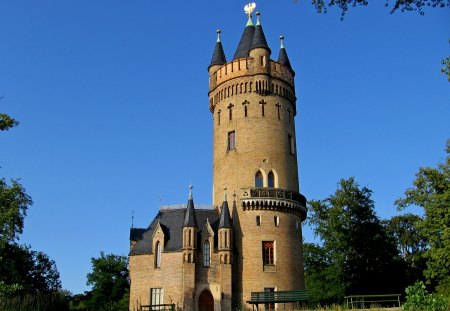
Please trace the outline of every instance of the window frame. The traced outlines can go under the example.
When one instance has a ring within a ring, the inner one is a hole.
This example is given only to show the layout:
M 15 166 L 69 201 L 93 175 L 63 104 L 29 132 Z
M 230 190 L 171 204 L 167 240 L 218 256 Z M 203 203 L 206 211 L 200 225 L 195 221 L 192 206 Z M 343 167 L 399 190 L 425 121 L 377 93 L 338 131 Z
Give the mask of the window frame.
M 209 240 L 206 240 L 203 244 L 203 267 L 208 268 L 211 266 L 211 245 Z
M 164 304 L 164 290 L 161 286 L 160 288 L 150 288 L 150 304 L 151 306 L 156 305 L 160 305 Z M 151 307 L 151 310 L 163 310 L 164 307 L 158 306 L 160 307 Z
M 276 264 L 275 255 L 275 241 L 262 241 L 262 248 L 263 264 L 267 266 L 273 266 Z
M 161 242 L 158 240 L 155 245 L 155 268 L 161 268 L 161 263 L 162 251 Z
M 236 148 L 236 132 L 233 130 L 228 132 L 227 141 L 227 149 L 228 151 L 237 149 Z

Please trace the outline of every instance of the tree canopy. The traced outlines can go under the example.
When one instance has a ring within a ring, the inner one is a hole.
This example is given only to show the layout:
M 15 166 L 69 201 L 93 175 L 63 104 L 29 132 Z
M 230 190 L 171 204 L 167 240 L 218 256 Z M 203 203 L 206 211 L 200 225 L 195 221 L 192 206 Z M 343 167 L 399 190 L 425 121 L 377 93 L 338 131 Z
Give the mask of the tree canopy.
M 100 252 L 100 257 L 91 259 L 92 265 L 92 272 L 87 275 L 87 285 L 92 285 L 92 290 L 88 302 L 88 306 L 94 310 L 128 310 L 128 306 L 129 286 L 127 278 L 128 276 L 127 259 L 126 257 L 112 254 L 105 255 L 104 252 Z
M 312 226 L 315 234 L 320 238 L 320 244 L 314 245 L 306 244 L 304 252 L 306 288 L 322 288 L 321 296 L 316 298 L 322 302 L 327 301 L 338 302 L 343 299 L 344 294 L 375 294 L 381 292 L 397 291 L 404 288 L 401 263 L 395 260 L 397 253 L 395 242 L 387 233 L 381 221 L 376 215 L 374 209 L 374 203 L 371 197 L 371 190 L 358 184 L 353 178 L 339 180 L 336 192 L 323 200 L 312 200 L 309 204 L 309 222 Z
M 446 159 L 435 168 L 426 167 L 420 168 L 413 183 L 413 186 L 405 191 L 405 197 L 397 200 L 396 203 L 400 210 L 412 205 L 423 207 L 424 212 L 424 217 L 419 223 L 419 228 L 420 232 L 428 241 L 429 247 L 424 254 L 427 266 L 424 273 L 428 283 L 437 283 L 439 289 L 450 288 L 450 140 L 448 140 L 446 149 L 447 155 Z

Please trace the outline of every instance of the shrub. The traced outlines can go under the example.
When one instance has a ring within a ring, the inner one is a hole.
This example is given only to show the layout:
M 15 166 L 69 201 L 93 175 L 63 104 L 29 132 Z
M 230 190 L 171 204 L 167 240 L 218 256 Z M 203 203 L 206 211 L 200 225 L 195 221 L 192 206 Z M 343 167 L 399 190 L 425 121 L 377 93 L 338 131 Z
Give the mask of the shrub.
M 406 302 L 403 306 L 403 311 L 446 311 L 450 310 L 450 300 L 441 295 L 428 293 L 425 285 L 421 280 L 413 285 L 406 288 Z

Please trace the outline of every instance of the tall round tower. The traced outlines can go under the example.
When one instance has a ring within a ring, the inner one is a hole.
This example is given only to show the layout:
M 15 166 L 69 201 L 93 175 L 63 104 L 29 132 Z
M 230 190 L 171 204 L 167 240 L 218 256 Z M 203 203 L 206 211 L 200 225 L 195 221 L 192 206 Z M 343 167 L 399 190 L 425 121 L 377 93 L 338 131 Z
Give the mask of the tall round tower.
M 299 191 L 295 124 L 293 119 L 296 115 L 296 99 L 294 83 L 294 72 L 291 66 L 281 36 L 281 47 L 277 61 L 270 59 L 271 51 L 268 47 L 258 12 L 255 26 L 250 14 L 239 44 L 232 60 L 227 63 L 219 32 L 209 71 L 209 108 L 213 116 L 213 205 L 219 207 L 222 203 L 222 195 L 225 188 L 228 193 L 235 193 L 235 201 L 231 209 L 234 247 L 232 263 L 233 267 L 233 309 L 245 305 L 250 298 L 250 292 L 304 289 L 301 222 L 306 218 L 306 199 Z

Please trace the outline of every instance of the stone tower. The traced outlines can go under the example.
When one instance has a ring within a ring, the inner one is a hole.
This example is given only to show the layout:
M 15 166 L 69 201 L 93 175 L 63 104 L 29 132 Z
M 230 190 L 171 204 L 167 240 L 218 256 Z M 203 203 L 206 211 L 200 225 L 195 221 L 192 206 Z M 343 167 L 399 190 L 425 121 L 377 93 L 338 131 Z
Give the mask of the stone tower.
M 271 50 L 268 46 L 258 12 L 255 26 L 250 14 L 232 61 L 227 63 L 219 32 L 211 63 L 209 67 L 209 108 L 213 117 L 213 205 L 220 209 L 223 190 L 235 194 L 235 200 L 230 212 L 233 232 L 234 251 L 232 260 L 233 270 L 233 286 L 232 291 L 233 309 L 247 306 L 246 301 L 250 300 L 250 293 L 256 291 L 274 291 L 304 289 L 302 253 L 302 232 L 301 223 L 306 217 L 306 199 L 299 191 L 295 124 L 294 119 L 297 113 L 294 80 L 295 75 L 284 47 L 282 36 L 278 60 L 271 60 Z

